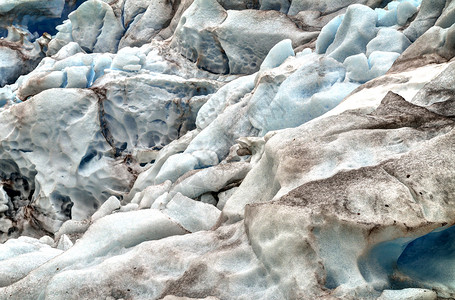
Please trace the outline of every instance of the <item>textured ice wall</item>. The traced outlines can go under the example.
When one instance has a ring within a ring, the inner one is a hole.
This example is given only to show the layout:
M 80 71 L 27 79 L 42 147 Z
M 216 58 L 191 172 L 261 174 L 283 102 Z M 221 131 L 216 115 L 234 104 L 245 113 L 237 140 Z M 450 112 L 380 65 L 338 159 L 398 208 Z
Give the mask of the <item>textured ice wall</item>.
M 36 69 L 1 90 L 0 137 L 0 226 L 5 256 L 0 258 L 0 273 L 5 274 L 0 295 L 13 299 L 112 298 L 156 299 L 177 297 L 231 299 L 296 299 L 339 298 L 389 299 L 453 297 L 452 268 L 444 268 L 428 254 L 433 248 L 447 261 L 453 260 L 449 252 L 453 219 L 453 116 L 452 99 L 453 63 L 445 63 L 452 58 L 453 5 L 443 1 L 385 1 L 294 1 L 290 3 L 202 0 L 177 2 L 86 0 L 59 29 L 57 35 L 40 44 L 39 56 L 47 55 Z M 449 241 L 446 248 L 436 248 L 443 241 Z M 14 239 L 19 235 L 42 237 Z M 442 226 L 446 231 L 429 233 Z M 393 63 L 392 73 L 384 75 Z

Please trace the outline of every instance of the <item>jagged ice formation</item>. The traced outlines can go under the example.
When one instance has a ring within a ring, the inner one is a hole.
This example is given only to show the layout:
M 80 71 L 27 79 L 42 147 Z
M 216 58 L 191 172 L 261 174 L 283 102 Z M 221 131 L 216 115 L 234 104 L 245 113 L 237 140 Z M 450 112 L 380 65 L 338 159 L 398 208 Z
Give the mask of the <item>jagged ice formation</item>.
M 445 299 L 455 298 L 454 226 L 455 222 L 455 98 L 455 2 L 448 0 L 322 0 L 198 0 L 164 1 L 152 0 L 20 1 L 4 0 L 0 6 L 0 299 Z

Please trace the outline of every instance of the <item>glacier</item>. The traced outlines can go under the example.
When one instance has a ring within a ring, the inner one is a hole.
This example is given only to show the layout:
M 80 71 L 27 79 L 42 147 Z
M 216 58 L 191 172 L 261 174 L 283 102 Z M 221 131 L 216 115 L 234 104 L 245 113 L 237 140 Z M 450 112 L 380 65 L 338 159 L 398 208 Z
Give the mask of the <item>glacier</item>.
M 455 185 L 454 162 L 455 2 L 448 0 L 289 0 L 186 0 L 182 1 L 134 0 L 20 0 L 0 2 L 0 299 L 449 299 L 455 298 L 454 265 Z

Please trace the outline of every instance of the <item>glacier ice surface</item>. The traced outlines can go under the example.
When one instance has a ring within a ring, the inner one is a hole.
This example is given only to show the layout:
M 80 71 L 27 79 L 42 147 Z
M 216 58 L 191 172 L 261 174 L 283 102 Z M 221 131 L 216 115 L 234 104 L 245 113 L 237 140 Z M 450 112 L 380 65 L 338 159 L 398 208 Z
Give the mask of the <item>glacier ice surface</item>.
M 37 21 L 23 13 L 18 2 L 37 9 L 36 1 L 5 2 L 24 23 L 5 25 L 10 34 L 0 42 L 2 85 L 0 92 L 0 281 L 0 295 L 14 299 L 100 299 L 179 299 L 183 297 L 213 299 L 377 299 L 431 299 L 454 296 L 452 259 L 454 178 L 452 100 L 454 43 L 453 6 L 451 2 L 410 0 L 288 1 L 195 0 L 169 2 L 88 0 L 65 4 L 74 9 L 53 35 L 32 32 Z M 68 13 L 59 1 L 48 1 L 57 9 L 33 13 L 48 20 Z

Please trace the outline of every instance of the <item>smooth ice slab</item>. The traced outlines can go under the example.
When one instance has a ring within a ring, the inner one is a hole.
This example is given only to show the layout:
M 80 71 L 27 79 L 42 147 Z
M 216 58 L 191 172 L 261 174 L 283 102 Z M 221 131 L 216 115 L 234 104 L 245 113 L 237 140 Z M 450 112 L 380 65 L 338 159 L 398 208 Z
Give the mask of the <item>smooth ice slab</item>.
M 203 230 L 209 230 L 214 226 L 221 212 L 213 205 L 193 200 L 178 193 L 177 193 L 167 205 L 163 212 L 165 214 L 177 223 L 181 225 L 187 230 L 191 232 L 195 232 Z

